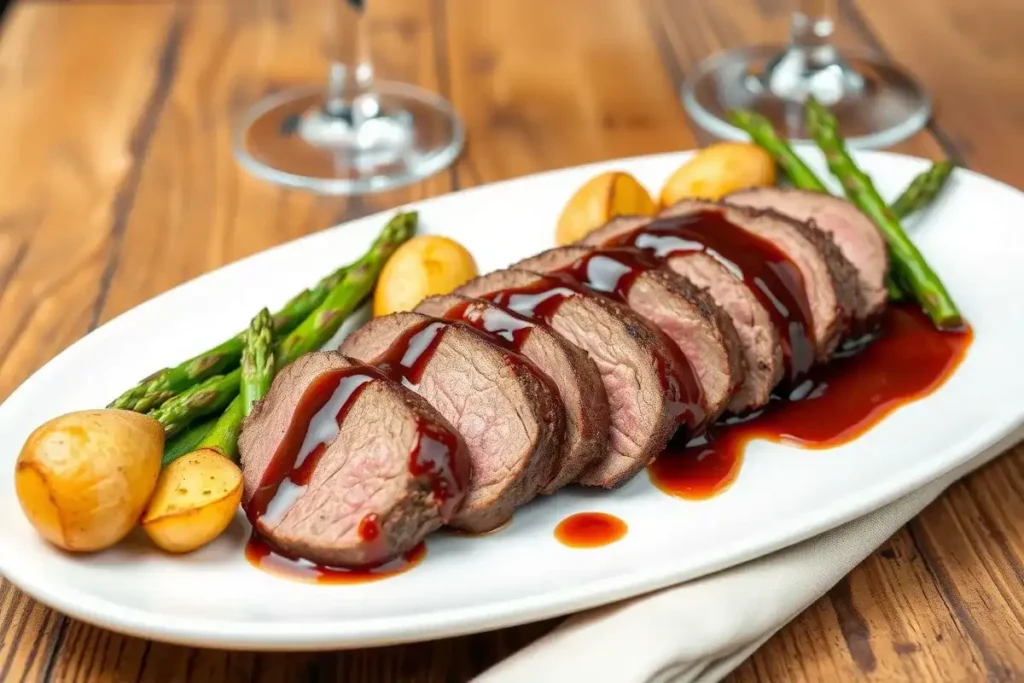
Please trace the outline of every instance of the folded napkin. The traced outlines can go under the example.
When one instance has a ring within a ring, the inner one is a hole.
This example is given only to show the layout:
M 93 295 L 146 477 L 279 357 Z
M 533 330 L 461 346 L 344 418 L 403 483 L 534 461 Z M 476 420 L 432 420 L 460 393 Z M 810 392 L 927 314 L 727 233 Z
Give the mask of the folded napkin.
M 582 681 L 597 683 L 710 683 L 721 680 L 781 628 L 807 608 L 958 479 L 994 458 L 1022 438 L 1020 431 L 998 443 L 968 463 L 895 502 L 819 536 L 751 562 L 694 581 L 570 617 L 553 632 L 480 675 L 473 683 L 536 683 Z

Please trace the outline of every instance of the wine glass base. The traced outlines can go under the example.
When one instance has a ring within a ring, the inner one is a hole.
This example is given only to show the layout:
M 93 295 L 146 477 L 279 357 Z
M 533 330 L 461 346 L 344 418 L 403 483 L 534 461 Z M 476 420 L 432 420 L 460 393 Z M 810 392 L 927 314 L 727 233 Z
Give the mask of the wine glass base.
M 327 113 L 324 89 L 320 87 L 299 88 L 271 95 L 257 103 L 243 119 L 235 141 L 236 155 L 243 167 L 256 176 L 281 185 L 331 195 L 365 194 L 393 189 L 424 179 L 447 167 L 456 159 L 464 144 L 464 132 L 458 117 L 445 99 L 419 88 L 405 83 L 375 82 L 372 93 L 356 103 L 349 115 L 335 116 Z
M 756 46 L 723 52 L 704 60 L 683 86 L 682 97 L 684 107 L 695 123 L 713 136 L 731 140 L 746 140 L 749 136 L 727 120 L 729 110 L 740 108 L 753 110 L 768 118 L 779 132 L 796 142 L 809 142 L 803 119 L 803 99 L 811 93 L 828 106 L 839 122 L 839 129 L 850 148 L 873 148 L 891 146 L 913 135 L 925 126 L 931 114 L 931 102 L 926 93 L 905 73 L 893 65 L 872 57 L 841 53 L 839 61 L 824 68 L 812 69 L 800 53 L 788 52 L 785 46 Z

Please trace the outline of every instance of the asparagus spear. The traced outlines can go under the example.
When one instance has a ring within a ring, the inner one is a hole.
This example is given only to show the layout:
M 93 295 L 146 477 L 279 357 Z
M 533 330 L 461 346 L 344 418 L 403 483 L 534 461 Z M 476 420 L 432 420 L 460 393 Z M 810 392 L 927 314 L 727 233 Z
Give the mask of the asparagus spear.
M 756 144 L 768 151 L 795 186 L 802 189 L 827 193 L 828 191 L 825 185 L 783 139 L 779 138 L 772 125 L 765 117 L 752 111 L 740 109 L 731 111 L 728 116 L 734 124 L 746 132 Z
M 113 401 L 108 407 L 144 412 L 148 412 L 202 380 L 231 369 L 239 362 L 244 344 L 245 331 L 217 346 L 172 368 L 166 368 L 145 379 Z M 343 279 L 349 266 L 345 266 L 325 277 L 311 289 L 305 290 L 294 297 L 273 316 L 274 331 L 279 336 L 286 335 L 305 319 L 326 297 L 331 290 Z
M 231 369 L 239 362 L 244 342 L 244 331 L 213 348 L 172 368 L 166 368 L 148 377 L 113 401 L 108 407 L 145 412 L 150 411 L 204 379 Z M 273 316 L 275 336 L 280 338 L 288 334 L 312 313 L 344 278 L 350 266 L 340 268 L 321 280 L 317 285 L 298 294 Z M 411 221 L 415 232 L 416 213 L 410 212 L 397 215 L 392 221 L 401 223 Z
M 241 370 L 236 369 L 230 373 L 211 377 L 168 400 L 164 404 L 147 413 L 163 425 L 167 438 L 177 434 L 198 418 L 215 414 L 223 410 L 238 394 Z
M 283 367 L 305 353 L 319 349 L 333 337 L 346 317 L 352 313 L 372 291 L 382 268 L 395 249 L 414 234 L 417 226 L 417 213 L 406 213 L 398 216 L 389 223 L 368 252 L 349 268 L 342 282 L 332 290 L 323 303 L 280 343 L 276 350 L 277 367 Z
M 416 213 L 400 214 L 390 221 L 366 254 L 348 268 L 345 275 L 324 300 L 302 323 L 277 345 L 275 352 L 275 366 L 281 368 L 307 352 L 319 349 L 331 339 L 344 321 L 363 301 L 371 293 L 382 268 L 395 249 L 415 233 L 418 217 Z M 230 408 L 231 414 L 225 418 L 224 428 L 231 426 L 230 419 L 240 423 L 245 414 L 242 400 L 238 400 L 239 407 L 232 407 L 239 393 L 242 370 L 238 368 L 229 374 L 212 377 L 174 397 L 148 414 L 163 423 L 167 436 L 174 435 L 198 418 Z
M 272 320 L 268 309 L 263 309 L 252 321 L 244 336 L 245 342 L 241 362 L 240 394 L 234 397 L 204 437 L 194 448 L 213 448 L 231 460 L 237 460 L 237 442 L 243 420 L 249 413 L 253 404 L 265 395 L 273 378 L 274 370 L 271 328 Z
M 828 191 L 825 185 L 792 149 L 787 142 L 779 138 L 771 123 L 764 117 L 754 112 L 743 109 L 730 111 L 729 116 L 732 122 L 747 133 L 755 143 L 770 153 L 795 186 L 802 189 L 824 192 Z M 938 195 L 954 168 L 951 161 L 939 161 L 932 165 L 928 170 L 916 177 L 890 207 L 900 219 L 924 208 Z
M 246 343 L 241 360 L 241 396 L 244 415 L 249 415 L 253 405 L 267 393 L 275 373 L 274 354 L 272 339 L 272 320 L 269 312 L 265 307 L 252 321 L 246 335 Z
M 945 160 L 934 163 L 929 169 L 917 176 L 896 200 L 891 205 L 892 212 L 899 218 L 903 218 L 924 208 L 933 201 L 941 191 L 955 167 L 952 162 Z
M 811 97 L 805 103 L 808 129 L 825 156 L 831 172 L 841 183 L 848 198 L 875 221 L 889 245 L 897 280 L 905 284 L 938 328 L 952 328 L 962 325 L 962 316 L 943 284 L 905 233 L 896 215 L 881 198 L 869 177 L 855 165 L 837 131 L 837 122 L 828 110 Z
M 211 448 L 216 450 L 222 455 L 237 462 L 237 442 L 245 416 L 244 405 L 241 395 L 237 395 L 231 401 L 206 435 L 194 449 Z

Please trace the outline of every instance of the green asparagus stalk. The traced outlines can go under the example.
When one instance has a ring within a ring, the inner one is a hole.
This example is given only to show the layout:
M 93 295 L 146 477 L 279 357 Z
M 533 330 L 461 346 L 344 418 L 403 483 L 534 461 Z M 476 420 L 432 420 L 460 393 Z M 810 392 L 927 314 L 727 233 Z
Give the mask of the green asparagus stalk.
M 826 108 L 812 98 L 808 98 L 806 105 L 806 118 L 809 131 L 826 158 L 830 171 L 841 183 L 848 198 L 875 221 L 889 245 L 898 282 L 904 283 L 937 327 L 941 329 L 959 327 L 962 323 L 962 316 L 945 287 L 904 231 L 897 216 L 881 198 L 869 176 L 855 165 L 838 133 L 836 120 Z
M 266 394 L 274 375 L 274 368 L 272 338 L 272 319 L 267 309 L 263 309 L 252 321 L 244 336 L 245 344 L 241 360 L 240 394 L 233 399 L 202 440 L 194 448 L 212 448 L 233 461 L 237 460 L 237 443 L 243 421 L 251 410 L 252 405 Z
M 414 211 L 398 215 L 389 222 L 366 254 L 348 268 L 344 276 L 323 301 L 302 323 L 276 346 L 274 367 L 281 368 L 307 352 L 319 349 L 331 339 L 345 320 L 371 293 L 382 268 L 395 249 L 410 238 L 416 231 L 418 216 Z M 223 443 L 231 441 L 231 429 L 237 439 L 237 430 L 245 414 L 244 402 L 239 397 L 242 369 L 238 368 L 229 374 L 214 376 L 170 399 L 148 414 L 162 423 L 169 438 L 197 419 L 223 410 L 225 414 L 207 437 Z
M 795 186 L 802 189 L 826 193 L 828 192 L 826 186 L 784 140 L 779 137 L 770 122 L 763 116 L 754 112 L 740 109 L 731 111 L 728 116 L 732 122 L 747 133 L 755 143 L 769 153 Z
M 368 252 L 350 267 L 341 283 L 331 291 L 323 303 L 280 343 L 276 350 L 277 367 L 283 367 L 305 353 L 319 349 L 331 339 L 344 321 L 372 292 L 378 277 L 385 263 L 397 247 L 414 235 L 417 225 L 417 213 L 407 213 L 397 216 L 389 223 Z
M 230 373 L 211 377 L 170 399 L 162 405 L 147 413 L 163 425 L 167 438 L 180 432 L 198 418 L 218 413 L 226 408 L 231 401 L 238 395 L 241 370 L 236 369 Z
M 180 457 L 194 451 L 210 431 L 216 422 L 216 418 L 212 417 L 193 424 L 165 442 L 162 464 L 162 467 L 166 467 Z
M 144 412 L 148 412 L 197 383 L 209 377 L 232 369 L 239 362 L 244 344 L 244 331 L 217 346 L 172 368 L 166 368 L 145 379 L 113 401 L 108 407 Z M 345 266 L 325 277 L 311 289 L 305 290 L 294 297 L 273 316 L 274 331 L 279 338 L 288 334 L 322 303 L 332 289 L 343 279 L 349 266 Z
M 933 201 L 941 191 L 955 167 L 952 162 L 945 160 L 934 163 L 929 169 L 917 176 L 896 200 L 891 205 L 891 209 L 896 216 L 901 219 L 923 209 Z
M 263 309 L 252 321 L 246 335 L 246 343 L 241 360 L 241 396 L 244 415 L 249 415 L 253 405 L 267 393 L 275 373 L 274 354 L 272 336 L 272 320 L 268 309 Z
M 244 411 L 244 404 L 240 395 L 236 395 L 217 419 L 205 436 L 193 449 L 211 448 L 216 450 L 222 455 L 237 462 L 237 442 L 245 416 Z

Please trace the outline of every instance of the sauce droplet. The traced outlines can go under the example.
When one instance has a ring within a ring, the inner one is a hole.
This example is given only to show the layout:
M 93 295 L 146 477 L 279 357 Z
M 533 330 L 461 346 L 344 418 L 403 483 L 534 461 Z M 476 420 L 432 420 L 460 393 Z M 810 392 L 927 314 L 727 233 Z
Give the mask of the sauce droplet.
M 376 513 L 369 513 L 362 518 L 358 527 L 358 534 L 361 539 L 365 541 L 374 541 L 380 536 L 380 527 L 379 518 Z
M 590 548 L 601 547 L 616 542 L 626 535 L 628 527 L 624 521 L 614 515 L 598 512 L 584 512 L 571 515 L 560 522 L 555 529 L 554 534 L 557 540 L 568 547 L 579 548 Z

